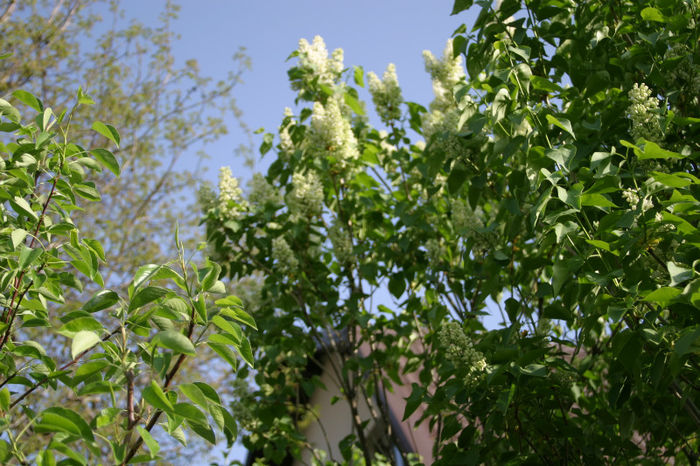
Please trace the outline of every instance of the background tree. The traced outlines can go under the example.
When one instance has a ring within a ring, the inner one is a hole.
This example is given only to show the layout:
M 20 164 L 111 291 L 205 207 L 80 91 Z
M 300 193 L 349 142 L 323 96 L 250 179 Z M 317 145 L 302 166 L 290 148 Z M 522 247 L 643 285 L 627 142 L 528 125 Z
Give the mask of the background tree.
M 198 237 L 196 210 L 182 207 L 193 203 L 194 188 L 202 174 L 199 163 L 207 157 L 199 151 L 202 146 L 226 133 L 223 116 L 232 112 L 246 131 L 232 93 L 250 62 L 241 49 L 232 58 L 231 71 L 225 80 L 216 81 L 200 73 L 195 59 L 178 64 L 173 55 L 173 44 L 178 38 L 169 25 L 177 18 L 179 6 L 167 1 L 155 24 L 147 25 L 128 17 L 118 1 L 39 0 L 35 1 L 0 1 L 0 54 L 5 57 L 0 63 L 0 96 L 23 110 L 32 109 L 11 93 L 19 89 L 31 92 L 44 102 L 51 102 L 54 108 L 69 108 L 73 103 L 76 89 L 81 85 L 98 105 L 83 108 L 73 116 L 71 127 L 72 136 L 90 146 L 104 145 L 106 138 L 90 128 L 94 121 L 102 121 L 120 129 L 121 143 L 113 152 L 122 169 L 122 176 L 118 178 L 108 171 L 86 171 L 87 179 L 100 188 L 101 202 L 81 205 L 81 210 L 73 213 L 73 218 L 81 227 L 81 234 L 99 240 L 109 260 L 101 266 L 101 281 L 126 294 L 128 284 L 139 266 L 150 263 L 161 264 L 176 256 L 178 252 L 169 236 L 177 220 L 180 225 L 180 236 L 188 249 L 193 249 Z M 218 377 L 212 369 L 222 370 L 213 352 L 203 349 L 197 364 L 191 367 L 189 358 L 183 362 L 182 372 L 200 375 L 202 379 L 211 382 L 223 396 L 227 386 L 217 386 Z M 78 309 L 100 285 L 87 281 L 84 289 L 66 289 L 64 309 Z M 68 393 L 52 392 L 44 395 L 63 400 L 67 406 L 84 413 L 94 414 L 99 405 Z M 56 352 L 66 344 L 67 339 L 57 338 L 38 328 L 31 337 Z M 178 444 L 174 443 L 161 451 L 175 456 Z M 196 441 L 186 451 L 195 456 L 199 454 Z
M 77 115 L 72 127 L 77 138 L 87 134 L 95 144 L 101 137 L 89 129 L 94 120 L 107 122 L 120 129 L 123 144 L 114 152 L 123 167 L 124 175 L 118 179 L 98 174 L 93 175 L 103 194 L 99 215 L 88 206 L 84 218 L 98 219 L 95 224 L 86 223 L 84 227 L 104 244 L 112 259 L 103 271 L 108 282 L 123 283 L 140 263 L 161 261 L 172 256 L 170 245 L 161 235 L 171 230 L 175 220 L 181 223 L 183 240 L 191 246 L 196 234 L 193 227 L 197 219 L 192 210 L 179 207 L 191 203 L 200 168 L 183 168 L 182 159 L 191 159 L 185 166 L 199 167 L 201 143 L 211 142 L 227 132 L 222 117 L 232 113 L 244 128 L 232 91 L 249 65 L 249 58 L 240 49 L 233 57 L 231 71 L 225 80 L 216 81 L 201 74 L 195 59 L 177 64 L 171 46 L 178 36 L 169 28 L 179 9 L 175 2 L 166 2 L 155 26 L 147 26 L 133 19 L 127 21 L 118 1 L 37 0 L 20 2 L 8 0 L 3 3 L 0 24 L 3 30 L 0 52 L 12 54 L 0 63 L 0 95 L 6 98 L 13 90 L 24 89 L 59 108 L 69 106 L 75 89 L 82 86 L 98 104 Z
M 485 0 L 473 29 L 458 28 L 442 59 L 423 53 L 436 96 L 428 109 L 402 100 L 395 71 L 390 65 L 382 79 L 369 75 L 369 90 L 386 132 L 369 126 L 356 90 L 347 83 L 341 50 L 329 56 L 321 38 L 300 42 L 290 77 L 300 109 L 285 112 L 269 172 L 255 179 L 246 201 L 224 171 L 219 197 L 206 205 L 209 246 L 230 276 L 258 283 L 261 291 L 248 299 L 262 331 L 253 338 L 258 370 L 237 375 L 255 379 L 239 408 L 248 413 L 244 443 L 275 463 L 313 448 L 299 431 L 314 410 L 297 400 L 320 385 L 303 372 L 321 353 L 340 358 L 332 374 L 353 414 L 361 402 L 374 403 L 373 418 L 385 417 L 381 391 L 403 384 L 401 374 L 418 371 L 420 377 L 407 400 L 406 417 L 420 407 L 436 438 L 434 454 L 440 464 L 603 463 L 607 461 L 697 464 L 700 421 L 698 380 L 700 283 L 698 159 L 700 155 L 698 4 L 693 1 L 609 2 L 512 1 L 495 8 Z M 365 425 L 354 416 L 353 433 L 342 443 L 346 461 L 358 452 L 372 462 Z M 486 329 L 482 317 L 499 309 L 502 325 Z M 472 1 L 458 0 L 453 13 L 472 7 Z M 354 83 L 363 86 L 362 70 L 354 68 Z M 267 135 L 261 152 L 272 149 L 273 135 Z

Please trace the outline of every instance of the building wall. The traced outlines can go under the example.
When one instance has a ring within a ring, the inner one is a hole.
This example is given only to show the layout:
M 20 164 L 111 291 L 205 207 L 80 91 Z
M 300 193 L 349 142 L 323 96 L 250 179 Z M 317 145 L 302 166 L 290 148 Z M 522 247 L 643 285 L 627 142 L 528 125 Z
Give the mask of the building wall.
M 317 388 L 308 403 L 316 414 L 304 432 L 310 444 L 314 447 L 329 452 L 328 458 L 342 463 L 343 458 L 338 445 L 341 440 L 354 431 L 351 409 L 341 391 L 339 382 L 334 373 L 330 358 L 325 359 L 319 378 L 327 390 Z M 390 409 L 393 425 L 410 450 L 421 455 L 424 464 L 429 465 L 433 463 L 432 451 L 435 437 L 428 427 L 428 423 L 424 422 L 414 427 L 424 410 L 421 406 L 404 422 L 402 422 L 406 398 L 410 395 L 413 383 L 418 383 L 418 373 L 401 375 L 403 385 L 394 385 L 391 390 L 386 390 L 386 402 Z M 377 432 L 385 432 L 384 427 L 376 425 L 371 415 L 371 411 L 362 395 L 358 400 L 358 411 L 362 421 L 370 420 L 363 432 L 370 436 L 375 427 Z M 308 449 L 303 452 L 301 464 L 307 465 L 311 464 L 312 454 Z M 334 354 L 336 367 L 341 367 L 340 358 Z M 340 398 L 335 404 L 331 404 L 334 397 Z M 363 353 L 368 348 L 360 348 Z

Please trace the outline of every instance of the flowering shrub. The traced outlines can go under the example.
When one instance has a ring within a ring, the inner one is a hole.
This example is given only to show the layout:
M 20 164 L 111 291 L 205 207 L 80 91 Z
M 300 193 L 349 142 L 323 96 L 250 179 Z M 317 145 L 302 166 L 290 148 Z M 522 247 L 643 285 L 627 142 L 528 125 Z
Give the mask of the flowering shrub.
M 244 444 L 275 462 L 311 454 L 322 464 L 335 446 L 309 445 L 301 431 L 317 413 L 306 400 L 324 385 L 308 369 L 320 360 L 333 362 L 330 376 L 351 413 L 352 428 L 333 460 L 353 461 L 361 451 L 365 464 L 372 464 L 374 450 L 397 463 L 402 455 L 385 399 L 390 391 L 410 388 L 403 417 L 428 424 L 436 443 L 429 455 L 438 464 L 569 464 L 698 462 L 699 398 L 697 387 L 700 346 L 700 180 L 697 167 L 700 144 L 697 79 L 699 34 L 697 2 L 520 2 L 504 0 L 498 9 L 484 1 L 474 29 L 459 28 L 440 59 L 424 54 L 436 98 L 427 108 L 402 98 L 393 66 L 382 78 L 369 74 L 369 93 L 385 128 L 377 130 L 368 123 L 364 106 L 335 54 L 330 59 L 321 39 L 300 42 L 297 65 L 288 72 L 302 108 L 285 114 L 266 181 L 284 193 L 284 203 L 257 204 L 232 226 L 213 209 L 207 211 L 208 239 L 232 278 L 263 277 L 253 313 L 265 331 L 252 337 L 260 370 L 237 374 L 255 380 L 236 408 L 248 412 Z M 361 67 L 351 70 L 355 87 L 365 85 Z M 457 0 L 454 14 L 471 6 L 473 1 Z M 378 446 L 368 437 L 370 429 L 383 440 Z M 364 419 L 357 407 L 367 404 L 370 414 Z M 267 134 L 262 152 L 273 149 Z

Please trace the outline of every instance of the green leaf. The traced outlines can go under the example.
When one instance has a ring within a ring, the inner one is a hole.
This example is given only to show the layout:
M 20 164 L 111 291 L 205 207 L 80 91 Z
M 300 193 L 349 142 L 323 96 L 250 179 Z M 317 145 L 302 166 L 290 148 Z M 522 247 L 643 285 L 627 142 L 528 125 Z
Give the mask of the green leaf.
M 545 152 L 545 155 L 549 158 L 553 160 L 562 168 L 567 172 L 572 168 L 571 166 L 575 156 L 576 152 L 576 148 L 570 145 L 566 145 L 555 149 L 550 149 Z
M 7 388 L 3 388 L 0 392 L 0 407 L 3 411 L 7 411 L 9 409 L 10 403 L 10 393 L 8 389 Z
M 691 304 L 697 308 L 700 308 L 700 278 L 699 278 L 692 281 L 684 288 L 683 293 L 686 297 L 687 296 Z
M 32 209 L 29 203 L 25 199 L 18 196 L 14 196 L 13 200 L 9 200 L 10 204 L 17 213 L 26 215 L 34 220 L 38 220 L 38 216 Z
M 215 315 L 211 320 L 212 323 L 220 329 L 233 337 L 237 341 L 235 342 L 240 342 L 242 338 L 242 332 L 240 328 L 235 324 L 230 322 L 219 315 Z
M 233 351 L 227 344 L 216 342 L 210 341 L 207 343 L 212 350 L 213 350 L 223 359 L 228 362 L 231 367 L 235 372 L 238 368 L 238 360 L 235 353 Z
M 344 95 L 344 101 L 356 114 L 361 115 L 365 115 L 365 111 L 360 103 L 354 96 L 347 92 Z
M 553 83 L 547 79 L 536 75 L 533 75 L 530 79 L 530 83 L 535 90 L 544 91 L 550 93 L 561 92 L 561 88 L 557 84 Z
M 84 363 L 74 372 L 73 379 L 73 383 L 77 385 L 94 374 L 101 371 L 105 368 L 109 366 L 108 362 L 104 360 L 95 360 Z
M 191 404 L 182 402 L 184 403 L 178 403 L 173 406 L 173 411 L 178 415 L 184 418 L 191 423 L 205 427 L 209 427 L 208 421 L 204 413 L 199 409 L 195 406 Z
M 93 318 L 88 316 L 76 318 L 67 322 L 57 330 L 57 333 L 70 338 L 74 338 L 80 331 L 91 331 L 97 333 L 98 335 L 105 331 L 104 327 L 100 322 Z
M 266 133 L 263 137 L 263 141 L 259 149 L 260 154 L 263 155 L 265 154 L 272 148 L 274 140 L 274 134 L 270 133 Z
M 151 383 L 143 389 L 142 394 L 143 398 L 152 406 L 167 413 L 171 413 L 173 410 L 173 406 L 159 385 L 155 381 L 151 381 Z
M 0 115 L 4 115 L 11 121 L 17 124 L 21 123 L 20 122 L 21 118 L 19 111 L 15 108 L 8 102 L 5 100 L 0 98 Z
M 113 153 L 105 149 L 98 148 L 90 151 L 90 152 L 100 164 L 112 172 L 116 176 L 120 176 L 120 167 L 118 162 L 116 158 Z
M 78 104 L 83 105 L 94 105 L 95 103 L 93 99 L 79 87 L 77 92 L 77 96 Z
M 172 292 L 166 288 L 155 286 L 149 286 L 138 290 L 133 297 L 129 305 L 128 311 L 131 312 L 144 306 Z
M 221 267 L 215 262 L 211 262 L 210 266 L 205 275 L 201 283 L 202 291 L 208 291 L 215 284 L 219 277 L 221 271 Z
M 18 264 L 18 268 L 21 270 L 25 270 L 35 262 L 37 258 L 39 258 L 43 252 L 41 248 L 34 249 L 24 246 L 21 250 L 19 255 Z
M 660 12 L 660 11 L 655 8 L 651 7 L 647 7 L 642 10 L 641 15 L 642 19 L 648 21 L 661 22 L 663 23 L 667 21 L 664 16 Z
M 115 128 L 110 125 L 97 121 L 92 124 L 92 129 L 114 143 L 118 148 L 120 143 L 120 138 L 119 134 Z
M 667 287 L 662 287 L 646 295 L 644 298 L 647 301 L 659 304 L 663 307 L 667 306 L 674 298 L 681 294 L 681 290 L 677 288 Z
M 403 294 L 405 287 L 405 282 L 402 276 L 395 274 L 390 277 L 389 283 L 388 287 L 391 294 L 398 299 Z
M 690 353 L 700 353 L 700 326 L 697 326 L 684 329 L 680 336 L 674 345 L 674 352 L 680 356 Z
M 133 289 L 138 289 L 143 284 L 151 280 L 175 278 L 179 277 L 178 273 L 166 266 L 155 264 L 149 264 L 140 267 L 135 274 L 132 283 Z
M 76 333 L 73 339 L 71 347 L 71 353 L 74 360 L 78 355 L 87 350 L 100 343 L 101 339 L 94 331 L 84 330 Z
M 360 66 L 354 66 L 353 77 L 355 84 L 361 87 L 364 87 L 364 69 Z
M 95 187 L 85 184 L 77 184 L 77 183 L 73 185 L 73 191 L 80 196 L 85 199 L 92 201 L 100 201 L 101 197 L 99 193 Z
M 675 152 L 663 149 L 655 143 L 650 141 L 644 141 L 642 148 L 634 146 L 634 150 L 639 160 L 654 159 L 686 158 L 686 156 Z
M 545 377 L 547 374 L 547 370 L 546 366 L 539 364 L 530 364 L 522 368 L 518 368 L 520 373 L 526 375 L 536 377 Z
M 700 180 L 691 174 L 687 173 L 675 173 L 671 174 L 658 172 L 651 172 L 654 180 L 666 186 L 676 188 L 681 188 L 693 184 L 700 184 Z
M 157 456 L 160 450 L 160 447 L 158 443 L 148 431 L 140 426 L 135 426 L 140 435 L 150 452 L 152 457 Z
M 611 249 L 610 245 L 606 242 L 601 240 L 590 240 L 586 239 L 586 242 L 595 247 L 612 253 L 619 256 L 619 252 Z
M 241 300 L 237 297 L 233 295 L 230 295 L 226 297 L 215 301 L 215 304 L 220 307 L 232 307 L 243 308 L 243 304 Z
M 243 338 L 239 346 L 236 346 L 236 348 L 243 359 L 252 369 L 254 367 L 254 363 L 252 349 L 250 343 L 247 338 Z
M 209 442 L 210 444 L 215 445 L 216 441 L 215 435 L 212 428 L 208 426 L 209 425 L 205 426 L 200 424 L 194 423 L 188 420 L 187 422 L 189 427 L 193 431 L 198 435 Z
M 43 112 L 44 110 L 43 104 L 41 102 L 37 97 L 30 93 L 26 91 L 22 90 L 16 90 L 11 94 L 21 102 L 27 105 L 33 109 L 38 112 Z
M 408 398 L 406 398 L 406 403 L 402 421 L 406 421 L 417 409 L 423 402 L 424 395 L 425 389 L 416 383 L 412 383 L 412 391 Z
M 673 262 L 667 262 L 667 267 L 669 274 L 671 278 L 670 286 L 676 286 L 686 281 L 691 279 L 693 276 L 693 269 L 677 265 Z
M 572 187 L 572 189 L 568 190 L 560 186 L 557 186 L 557 191 L 559 199 L 565 203 L 578 210 L 580 210 L 581 206 L 581 192 L 580 188 Z
M 576 140 L 570 121 L 567 119 L 561 118 L 557 119 L 557 118 L 547 113 L 546 117 L 547 121 L 555 126 L 556 126 L 570 134 Z
M 12 243 L 13 245 L 13 249 L 17 250 L 16 249 L 25 239 L 28 234 L 29 233 L 25 230 L 20 228 L 12 231 L 11 236 Z
M 119 301 L 119 297 L 117 293 L 111 290 L 101 290 L 94 295 L 82 308 L 85 312 L 93 313 L 110 307 Z
M 186 384 L 181 384 L 177 387 L 183 394 L 193 402 L 198 405 L 205 409 L 208 409 L 209 402 L 204 394 L 197 385 L 193 384 L 185 383 Z
M 157 333 L 153 338 L 153 343 L 165 348 L 170 349 L 176 352 L 194 356 L 196 353 L 193 343 L 183 334 L 175 330 L 167 330 Z
M 462 186 L 467 180 L 468 170 L 465 165 L 459 164 L 455 164 L 449 174 L 447 180 L 448 190 L 451 195 L 457 193 Z
M 592 206 L 604 208 L 607 207 L 619 207 L 605 196 L 601 194 L 593 193 L 595 194 L 583 194 L 581 197 L 581 206 Z
M 256 330 L 258 330 L 254 319 L 247 313 L 241 309 L 237 308 L 224 308 L 221 310 L 221 314 L 234 319 Z
M 41 412 L 39 423 L 35 425 L 35 429 L 40 432 L 63 432 L 80 437 L 89 442 L 94 442 L 94 438 L 92 430 L 86 421 L 76 412 L 66 408 L 60 407 L 51 407 Z
M 44 133 L 51 128 L 56 121 L 55 119 L 51 123 L 51 117 L 54 116 L 53 112 L 51 108 L 47 108 L 43 110 L 41 130 L 44 131 L 37 139 L 36 146 L 39 147 L 47 140 L 52 136 L 48 133 Z
M 455 15 L 461 12 L 470 8 L 473 4 L 473 0 L 455 0 L 451 14 L 451 15 Z

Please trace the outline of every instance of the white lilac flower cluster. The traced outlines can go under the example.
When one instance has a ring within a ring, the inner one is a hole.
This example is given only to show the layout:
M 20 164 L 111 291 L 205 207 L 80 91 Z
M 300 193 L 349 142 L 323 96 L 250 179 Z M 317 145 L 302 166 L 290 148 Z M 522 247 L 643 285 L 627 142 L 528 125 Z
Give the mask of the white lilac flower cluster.
M 442 60 L 438 59 L 428 50 L 423 51 L 423 56 L 426 70 L 431 76 L 435 96 L 435 100 L 431 103 L 431 110 L 437 110 L 446 111 L 455 105 L 453 94 L 453 90 L 456 85 L 466 77 L 465 73 L 463 69 L 461 56 L 453 57 L 453 43 L 451 39 L 447 41 Z
M 356 139 L 349 121 L 345 118 L 337 99 L 329 98 L 325 105 L 318 102 L 314 103 L 311 120 L 310 132 L 308 143 L 311 150 L 333 159 L 343 168 L 351 161 L 360 158 Z
M 630 206 L 632 210 L 636 210 L 639 204 L 640 199 L 636 191 L 631 189 L 626 189 L 622 192 L 622 196 Z M 650 197 L 645 197 L 642 201 L 642 207 L 641 205 L 642 212 L 645 212 L 652 208 L 653 208 L 653 202 Z
M 381 80 L 373 71 L 368 73 L 369 88 L 377 113 L 382 121 L 387 124 L 391 124 L 392 121 L 401 119 L 401 111 L 400 106 L 403 101 L 401 90 L 399 86 L 395 65 L 391 62 L 385 71 Z
M 422 123 L 424 136 L 429 139 L 435 135 L 442 135 L 434 143 L 450 157 L 458 156 L 462 150 L 462 143 L 457 133 L 460 116 L 471 108 L 475 110 L 475 106 L 470 97 L 465 95 L 460 105 L 465 108 L 459 109 L 453 95 L 453 88 L 465 78 L 461 56 L 454 58 L 452 41 L 448 40 L 442 59 L 438 59 L 429 51 L 423 51 L 426 71 L 430 73 L 432 80 L 435 98 L 430 105 L 430 112 L 423 116 Z
M 219 210 L 223 219 L 228 220 L 239 218 L 248 208 L 248 203 L 242 199 L 242 192 L 237 178 L 233 177 L 230 167 L 226 166 L 220 168 L 218 189 L 219 188 L 218 204 Z
M 263 175 L 259 173 L 255 173 L 249 183 L 250 191 L 248 199 L 251 204 L 257 206 L 263 206 L 268 203 L 275 204 L 280 204 L 282 200 L 279 191 L 269 183 L 267 181 Z
M 336 259 L 341 263 L 345 263 L 352 257 L 353 249 L 352 241 L 350 235 L 339 223 L 335 222 L 328 230 L 328 235 L 331 242 Z
M 324 197 L 323 187 L 315 172 L 310 171 L 305 173 L 297 172 L 293 174 L 292 179 L 293 188 L 287 197 L 288 204 L 290 209 L 294 214 L 308 217 L 318 215 L 322 212 Z
M 324 41 L 322 37 L 317 35 L 314 38 L 311 44 L 305 39 L 300 39 L 298 47 L 298 56 L 301 67 L 312 70 L 314 77 L 318 77 L 319 84 L 332 85 L 339 77 L 344 67 L 343 60 L 343 50 L 339 48 L 334 50 L 330 58 Z
M 292 273 L 298 266 L 298 261 L 289 245 L 283 237 L 277 237 L 272 240 L 272 256 L 277 265 L 277 268 L 283 273 Z
M 451 321 L 443 324 L 439 330 L 437 335 L 439 344 L 446 352 L 446 358 L 457 368 L 466 372 L 464 382 L 468 387 L 472 387 L 477 384 L 487 369 L 488 365 L 483 354 L 475 348 L 471 339 L 467 337 L 459 323 Z
M 427 240 L 425 245 L 428 258 L 432 264 L 438 264 L 442 259 L 442 258 L 447 252 L 445 247 L 439 239 L 431 238 Z
M 643 82 L 640 86 L 636 82 L 628 94 L 631 103 L 627 110 L 632 124 L 631 134 L 635 140 L 641 137 L 650 141 L 660 141 L 663 137 L 658 111 L 659 103 L 657 98 L 651 96 L 651 91 Z
M 285 107 L 284 116 L 285 118 L 290 117 L 288 124 L 279 127 L 280 145 L 283 152 L 288 153 L 293 152 L 295 147 L 294 143 L 289 132 L 290 126 L 296 125 L 296 121 L 292 118 L 293 114 L 291 109 L 289 107 Z

